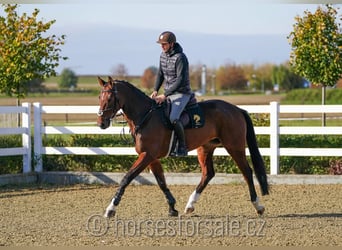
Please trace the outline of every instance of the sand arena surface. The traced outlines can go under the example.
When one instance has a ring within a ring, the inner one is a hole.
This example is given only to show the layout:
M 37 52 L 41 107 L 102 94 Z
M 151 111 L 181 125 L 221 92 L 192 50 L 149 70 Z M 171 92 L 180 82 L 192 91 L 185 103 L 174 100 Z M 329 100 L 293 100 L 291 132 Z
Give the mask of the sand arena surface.
M 191 217 L 181 214 L 195 186 L 169 186 L 177 201 L 176 207 L 180 212 L 180 216 L 174 218 L 168 217 L 168 207 L 164 196 L 157 186 L 129 186 L 126 191 L 118 208 L 116 216 L 108 220 L 102 219 L 102 213 L 116 190 L 116 186 L 79 185 L 64 187 L 53 186 L 17 188 L 0 188 L 0 246 L 101 246 L 105 245 L 118 246 L 150 246 L 154 245 L 169 246 L 327 246 L 342 246 L 341 234 L 342 222 L 342 185 L 275 185 L 271 187 L 271 195 L 260 197 L 262 205 L 267 209 L 262 217 L 257 216 L 250 202 L 246 184 L 234 185 L 209 185 L 195 206 L 195 212 Z

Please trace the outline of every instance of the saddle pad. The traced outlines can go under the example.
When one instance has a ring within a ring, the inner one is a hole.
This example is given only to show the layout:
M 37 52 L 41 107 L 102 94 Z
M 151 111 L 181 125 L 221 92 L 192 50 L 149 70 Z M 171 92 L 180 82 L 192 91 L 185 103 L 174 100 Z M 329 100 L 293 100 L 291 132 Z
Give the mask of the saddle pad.
M 183 124 L 185 128 L 200 128 L 204 126 L 205 121 L 203 112 L 199 105 L 197 103 L 186 107 L 184 113 L 188 113 L 187 114 L 189 118 L 189 122 L 187 124 Z

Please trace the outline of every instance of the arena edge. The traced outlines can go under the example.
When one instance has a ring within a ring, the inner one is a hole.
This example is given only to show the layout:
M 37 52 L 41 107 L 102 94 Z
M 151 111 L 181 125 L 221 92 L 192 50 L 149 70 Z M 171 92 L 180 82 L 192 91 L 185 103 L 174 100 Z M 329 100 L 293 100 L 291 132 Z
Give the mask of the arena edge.
M 0 186 L 13 185 L 40 184 L 67 185 L 82 184 L 97 184 L 106 185 L 119 184 L 125 173 L 95 172 L 56 172 L 51 171 L 47 172 L 35 172 L 23 174 L 10 174 L 0 175 Z M 342 179 L 340 175 L 306 175 L 283 174 L 279 175 L 268 175 L 269 184 L 342 184 Z M 200 173 L 165 173 L 166 179 L 169 185 L 197 185 L 201 175 Z M 217 173 L 210 183 L 215 185 L 226 184 L 236 184 L 245 183 L 241 174 L 231 174 Z M 142 173 L 133 180 L 132 185 L 157 185 L 155 179 L 152 173 Z

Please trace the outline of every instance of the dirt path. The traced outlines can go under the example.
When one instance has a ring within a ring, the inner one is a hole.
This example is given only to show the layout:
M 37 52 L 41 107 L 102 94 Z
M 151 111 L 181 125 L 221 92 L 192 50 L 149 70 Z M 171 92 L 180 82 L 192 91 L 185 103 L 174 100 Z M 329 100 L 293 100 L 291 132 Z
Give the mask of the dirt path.
M 112 186 L 84 186 L 58 187 L 0 188 L 0 246 L 99 246 L 103 245 L 122 246 L 150 246 L 154 245 L 173 246 L 342 246 L 341 234 L 342 224 L 342 185 L 274 185 L 270 196 L 261 197 L 261 203 L 267 208 L 264 217 L 258 217 L 248 199 L 247 189 L 245 185 L 212 185 L 207 188 L 196 205 L 195 215 L 172 218 L 167 216 L 167 205 L 163 195 L 157 186 L 129 186 L 126 191 L 115 217 L 108 221 L 103 219 L 101 215 L 115 190 Z M 189 197 L 195 186 L 169 186 L 177 200 L 177 209 L 182 212 Z

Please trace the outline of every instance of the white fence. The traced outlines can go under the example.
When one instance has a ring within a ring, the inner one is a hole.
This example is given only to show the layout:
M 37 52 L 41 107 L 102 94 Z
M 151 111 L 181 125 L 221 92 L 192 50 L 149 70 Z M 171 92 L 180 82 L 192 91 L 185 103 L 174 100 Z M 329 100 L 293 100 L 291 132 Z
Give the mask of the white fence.
M 255 127 L 256 134 L 270 135 L 270 148 L 260 148 L 262 156 L 270 156 L 270 174 L 275 175 L 279 174 L 279 156 L 342 156 L 342 148 L 279 148 L 279 136 L 288 134 L 297 135 L 311 134 L 332 135 L 342 135 L 342 127 L 337 126 L 333 127 L 323 127 L 319 126 L 313 127 L 303 127 L 293 126 L 279 127 L 280 114 L 289 113 L 295 114 L 314 113 L 333 113 L 342 117 L 342 105 L 280 105 L 276 102 L 271 102 L 270 105 L 244 105 L 238 106 L 252 113 L 270 113 L 270 126 L 266 127 Z M 67 154 L 90 155 L 104 155 L 108 154 L 117 155 L 137 155 L 133 147 L 47 147 L 42 144 L 43 135 L 54 134 L 118 134 L 122 133 L 122 129 L 129 131 L 128 127 L 113 127 L 103 130 L 96 126 L 44 126 L 42 118 L 42 114 L 94 114 L 94 123 L 96 118 L 96 114 L 98 110 L 98 106 L 44 106 L 39 103 L 33 103 L 34 117 L 34 140 L 33 145 L 34 159 L 34 171 L 39 172 L 43 171 L 42 155 L 58 155 Z M 31 115 L 31 105 L 28 103 L 23 103 L 22 107 L 16 107 L 4 106 L 0 107 L 0 114 L 13 113 L 22 113 L 21 127 L 4 128 L 0 128 L 0 135 L 18 134 L 22 134 L 22 147 L 10 148 L 0 148 L 0 156 L 13 155 L 23 155 L 23 172 L 31 172 L 31 131 L 30 127 Z M 229 154 L 222 148 L 217 148 L 214 154 L 224 156 Z M 196 150 L 189 151 L 189 155 L 196 155 Z M 249 154 L 248 148 L 245 153 Z
M 21 114 L 21 127 L 8 126 L 14 123 L 12 122 L 6 122 L 4 126 L 1 126 L 0 131 L 0 135 L 15 135 L 22 134 L 22 147 L 0 148 L 0 156 L 6 156 L 23 155 L 23 172 L 26 173 L 31 172 L 31 124 L 30 126 L 31 120 L 31 105 L 28 103 L 23 103 L 22 106 L 0 106 L 0 114 Z M 3 116 L 3 118 L 8 119 L 8 117 Z
M 251 113 L 270 113 L 270 127 L 255 127 L 256 134 L 270 135 L 270 148 L 260 148 L 262 156 L 270 156 L 270 174 L 275 175 L 279 174 L 279 156 L 342 156 L 342 148 L 279 148 L 279 136 L 286 134 L 298 135 L 311 134 L 332 135 L 330 134 L 342 135 L 342 127 L 299 127 L 295 126 L 283 127 L 279 127 L 280 114 L 287 113 L 332 113 L 337 113 L 342 115 L 342 105 L 280 105 L 276 102 L 271 102 L 270 105 L 260 105 L 248 106 L 243 105 L 239 106 Z M 103 155 L 107 154 L 120 155 L 137 155 L 133 147 L 45 147 L 42 143 L 42 136 L 48 134 L 121 134 L 123 127 L 113 127 L 103 130 L 96 126 L 43 126 L 41 116 L 43 114 L 94 114 L 94 119 L 96 119 L 95 115 L 98 110 L 98 106 L 43 106 L 39 103 L 34 103 L 34 137 L 35 171 L 40 172 L 43 170 L 43 163 L 40 157 L 45 154 L 50 155 L 75 154 L 82 155 Z M 228 153 L 222 148 L 216 148 L 214 155 L 228 155 Z M 196 150 L 189 151 L 189 155 L 196 155 Z M 245 153 L 249 154 L 248 148 Z M 126 131 L 128 131 L 128 127 L 125 127 Z

